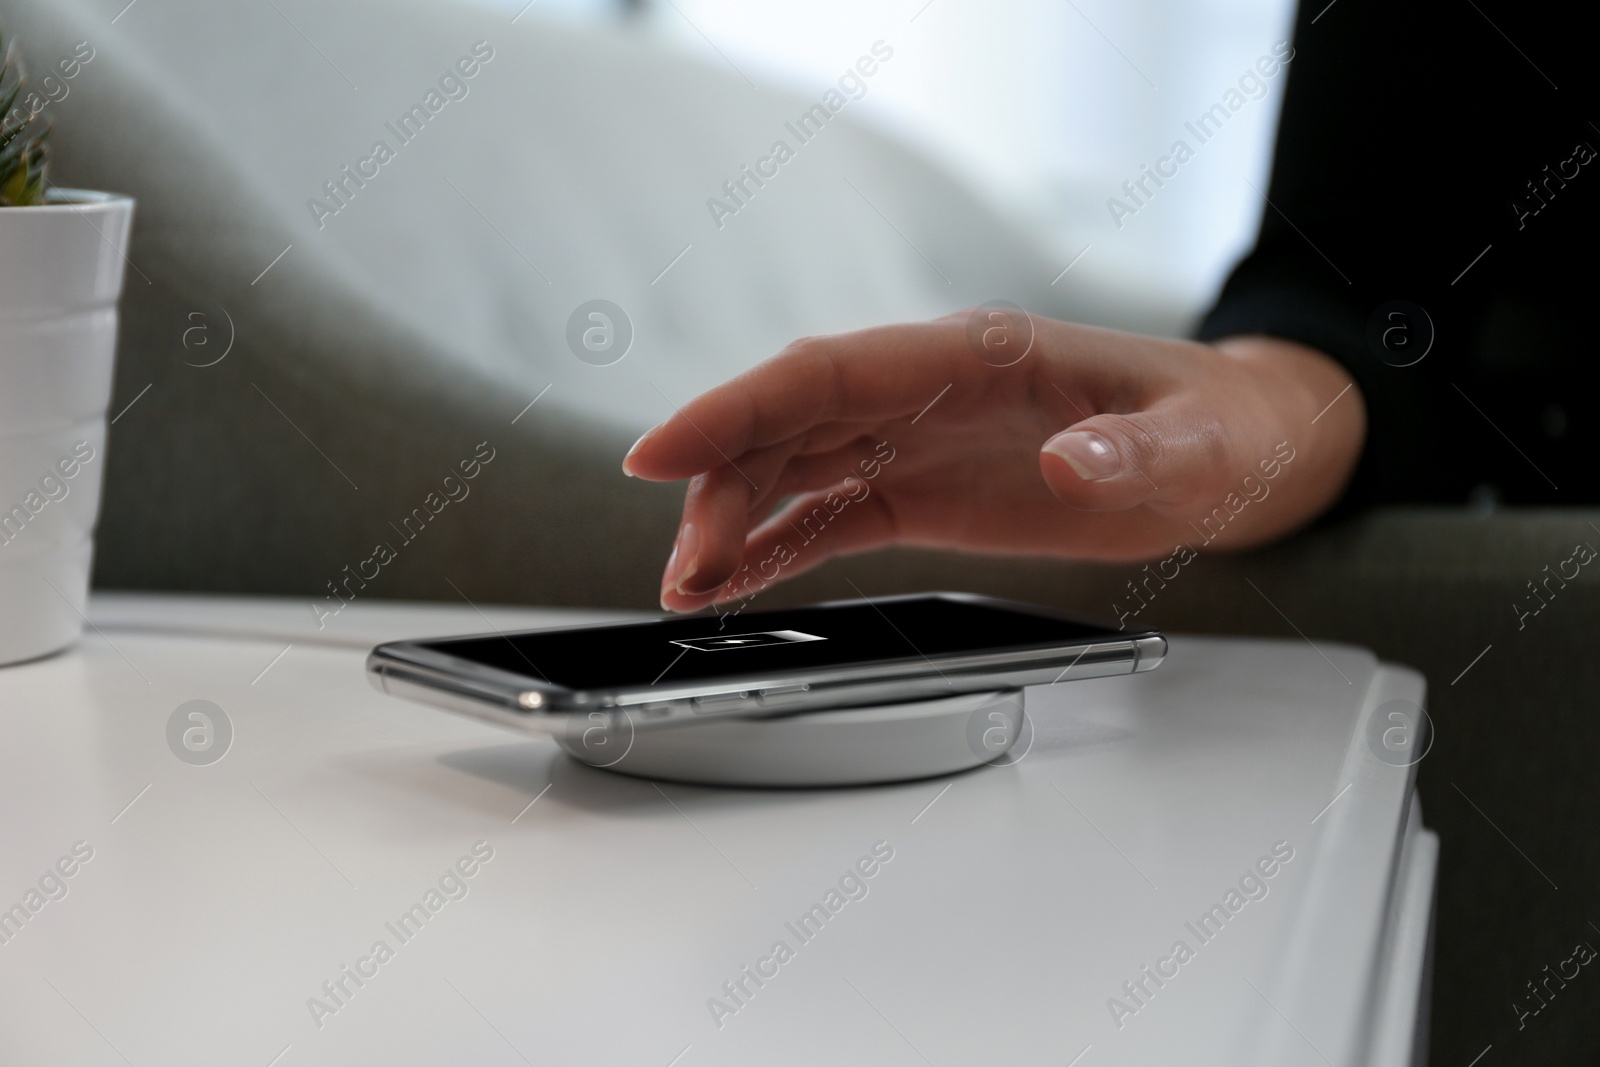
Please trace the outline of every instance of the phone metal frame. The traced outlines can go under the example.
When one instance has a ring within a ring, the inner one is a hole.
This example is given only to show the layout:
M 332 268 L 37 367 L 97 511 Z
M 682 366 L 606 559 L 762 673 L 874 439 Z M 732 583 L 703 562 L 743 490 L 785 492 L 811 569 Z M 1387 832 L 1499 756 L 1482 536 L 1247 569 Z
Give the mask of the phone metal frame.
M 537 734 L 555 734 L 599 715 L 614 725 L 625 718 L 631 728 L 651 728 L 724 717 L 762 717 L 833 708 L 888 704 L 965 693 L 1144 672 L 1157 668 L 1167 652 L 1167 641 L 1158 631 L 1146 630 L 1112 640 L 1014 649 L 978 654 L 947 654 L 817 670 L 784 677 L 753 676 L 687 685 L 645 685 L 575 691 L 536 678 L 491 667 L 424 647 L 431 641 L 512 636 L 500 632 L 387 643 L 375 647 L 366 660 L 369 683 L 384 693 Z M 1076 615 L 1035 605 L 966 593 L 938 592 L 879 598 L 865 602 L 873 605 L 932 596 L 1091 625 Z M 658 620 L 548 628 L 566 631 L 652 624 Z M 838 600 L 813 606 L 824 607 L 863 603 L 859 600 Z

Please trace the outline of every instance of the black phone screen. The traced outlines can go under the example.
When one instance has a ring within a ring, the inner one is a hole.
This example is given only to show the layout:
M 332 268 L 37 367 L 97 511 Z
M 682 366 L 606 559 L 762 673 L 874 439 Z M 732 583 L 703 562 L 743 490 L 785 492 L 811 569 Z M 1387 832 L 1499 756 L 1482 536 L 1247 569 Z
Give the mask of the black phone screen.
M 1031 612 L 1005 604 L 931 595 L 851 602 L 724 616 L 709 615 L 567 630 L 538 631 L 427 642 L 422 647 L 573 690 L 627 688 L 660 684 L 714 683 L 750 677 L 782 678 L 825 669 L 907 660 L 916 662 L 950 655 L 1047 648 L 1137 637 L 1090 623 Z

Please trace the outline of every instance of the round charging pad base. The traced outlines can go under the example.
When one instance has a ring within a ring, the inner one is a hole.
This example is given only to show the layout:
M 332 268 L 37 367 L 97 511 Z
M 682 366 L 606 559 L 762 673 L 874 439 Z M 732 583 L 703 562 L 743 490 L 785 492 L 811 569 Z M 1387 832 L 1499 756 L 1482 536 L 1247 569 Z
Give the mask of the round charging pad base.
M 590 766 L 632 776 L 698 784 L 777 787 L 846 786 L 909 780 L 963 771 L 1007 756 L 1025 730 L 1023 690 L 1014 689 L 874 706 L 801 713 L 779 717 L 718 719 L 687 726 L 638 731 L 608 738 L 603 756 L 598 745 L 586 750 L 579 737 L 557 737 L 559 745 L 574 758 Z

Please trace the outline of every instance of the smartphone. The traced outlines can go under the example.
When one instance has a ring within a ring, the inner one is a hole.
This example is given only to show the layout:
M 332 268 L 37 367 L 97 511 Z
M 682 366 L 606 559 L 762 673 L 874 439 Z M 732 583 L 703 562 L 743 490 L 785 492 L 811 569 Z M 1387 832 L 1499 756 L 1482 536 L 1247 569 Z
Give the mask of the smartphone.
M 639 728 L 681 724 L 719 717 L 761 717 L 840 707 L 875 705 L 1153 670 L 1166 655 L 1167 641 L 1157 630 L 1125 632 L 1044 607 L 960 593 L 934 593 L 825 603 L 806 607 L 735 614 L 679 616 L 629 623 L 484 634 L 387 643 L 377 646 L 367 658 L 368 681 L 385 693 L 536 733 L 557 734 L 598 715 Z

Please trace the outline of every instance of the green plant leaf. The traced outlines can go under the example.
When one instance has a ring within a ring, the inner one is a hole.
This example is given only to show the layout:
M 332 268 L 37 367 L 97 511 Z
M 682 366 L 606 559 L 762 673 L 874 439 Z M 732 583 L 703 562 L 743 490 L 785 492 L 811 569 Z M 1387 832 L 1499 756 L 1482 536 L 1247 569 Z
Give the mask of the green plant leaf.
M 47 139 L 51 123 L 16 103 L 24 97 L 27 81 L 19 49 L 0 24 L 0 207 L 36 205 L 43 202 L 46 188 L 49 157 Z

